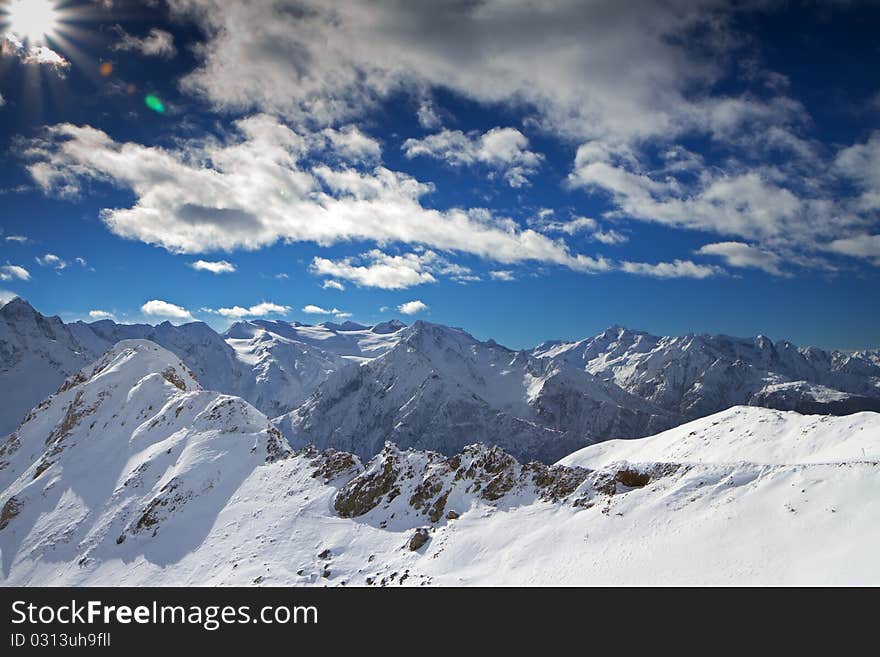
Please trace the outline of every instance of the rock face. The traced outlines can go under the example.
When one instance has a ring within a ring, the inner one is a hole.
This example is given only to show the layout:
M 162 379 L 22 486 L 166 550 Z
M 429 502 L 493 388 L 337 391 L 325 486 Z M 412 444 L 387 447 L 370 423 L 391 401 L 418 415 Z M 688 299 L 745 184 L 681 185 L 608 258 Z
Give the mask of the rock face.
M 578 467 L 550 466 L 537 462 L 521 464 L 501 449 L 477 444 L 468 446 L 460 454 L 450 457 L 431 452 L 403 451 L 389 442 L 379 454 L 368 463 L 365 469 L 340 488 L 334 500 L 334 509 L 343 517 L 366 517 L 384 526 L 394 517 L 397 525 L 401 523 L 420 525 L 427 521 L 433 524 L 457 517 L 477 501 L 496 503 L 515 499 L 519 502 L 541 500 L 556 502 L 566 499 L 588 478 L 590 471 Z

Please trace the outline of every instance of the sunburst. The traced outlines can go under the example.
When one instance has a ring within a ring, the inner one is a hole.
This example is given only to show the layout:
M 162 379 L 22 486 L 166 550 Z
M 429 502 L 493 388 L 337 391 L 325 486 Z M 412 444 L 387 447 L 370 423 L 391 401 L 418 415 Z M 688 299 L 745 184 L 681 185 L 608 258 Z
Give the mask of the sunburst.
M 12 0 L 0 8 L 0 21 L 3 25 L 3 31 L 14 35 L 22 42 L 32 45 L 44 44 L 46 40 L 55 36 L 63 17 L 57 2 L 53 0 Z

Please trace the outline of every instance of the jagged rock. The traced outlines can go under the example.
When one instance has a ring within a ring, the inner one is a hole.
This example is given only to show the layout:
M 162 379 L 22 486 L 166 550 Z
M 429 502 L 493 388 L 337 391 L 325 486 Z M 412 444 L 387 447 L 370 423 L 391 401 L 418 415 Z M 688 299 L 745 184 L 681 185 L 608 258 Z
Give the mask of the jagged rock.
M 410 551 L 417 551 L 427 543 L 430 539 L 429 528 L 418 528 L 414 533 L 411 538 L 408 545 Z
M 5 529 L 9 522 L 17 516 L 21 512 L 22 504 L 15 496 L 11 496 L 6 502 L 0 511 L 0 530 Z

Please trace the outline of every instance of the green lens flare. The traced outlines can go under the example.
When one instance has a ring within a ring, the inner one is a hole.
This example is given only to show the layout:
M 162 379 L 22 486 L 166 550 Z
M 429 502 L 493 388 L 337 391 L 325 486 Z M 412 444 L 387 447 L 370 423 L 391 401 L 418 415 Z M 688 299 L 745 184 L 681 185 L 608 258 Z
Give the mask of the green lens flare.
M 150 94 L 145 97 L 145 103 L 148 108 L 163 115 L 165 111 L 165 107 L 161 100 L 155 95 Z

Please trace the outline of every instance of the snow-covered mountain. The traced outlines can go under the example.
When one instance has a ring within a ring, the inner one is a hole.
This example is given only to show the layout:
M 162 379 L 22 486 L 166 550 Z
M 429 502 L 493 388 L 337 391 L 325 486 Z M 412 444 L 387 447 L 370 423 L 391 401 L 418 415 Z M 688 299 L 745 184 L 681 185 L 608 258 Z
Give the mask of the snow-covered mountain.
M 598 444 L 569 455 L 560 464 L 520 463 L 496 446 L 473 445 L 450 457 L 427 451 L 405 451 L 389 444 L 365 465 L 353 454 L 307 448 L 294 453 L 262 413 L 241 399 L 204 390 L 177 356 L 147 340 L 124 341 L 66 382 L 61 390 L 36 408 L 0 448 L 0 583 L 7 585 L 247 585 L 736 584 L 880 584 L 880 540 L 880 414 L 861 413 L 844 417 L 813 417 L 753 407 L 738 407 L 649 438 Z
M 717 335 L 689 335 L 678 337 L 659 337 L 614 326 L 592 338 L 575 342 L 544 343 L 532 351 L 535 356 L 571 364 L 679 416 L 681 421 L 697 418 L 740 404 L 750 404 L 806 412 L 842 414 L 865 410 L 880 410 L 880 360 L 875 352 L 830 352 L 811 347 L 799 348 L 786 341 L 773 342 L 764 336 L 748 339 Z
M 110 320 L 66 324 L 58 317 L 46 318 L 19 297 L 0 308 L 0 388 L 5 396 L 0 416 L 0 436 L 11 432 L 31 408 L 57 389 L 67 377 L 95 359 L 119 341 L 130 339 L 150 340 L 176 354 L 207 388 L 243 397 L 271 418 L 295 410 L 335 369 L 382 354 L 393 345 L 403 324 L 395 320 L 367 328 L 352 323 L 311 326 L 261 320 L 235 323 L 223 337 L 201 321 L 177 326 L 164 322 L 156 326 L 144 324 L 119 324 Z
M 176 354 L 206 388 L 241 397 L 272 419 L 295 446 L 311 443 L 350 451 L 366 459 L 379 452 L 386 441 L 451 454 L 476 440 L 503 446 L 518 458 L 550 461 L 588 444 L 612 438 L 640 437 L 740 404 L 817 413 L 843 414 L 880 408 L 880 353 L 867 351 L 852 353 L 795 347 L 786 342 L 701 335 L 659 337 L 615 327 L 583 341 L 546 343 L 532 350 L 515 352 L 490 341 L 480 342 L 462 330 L 419 322 L 410 328 L 395 320 L 371 327 L 350 322 L 312 326 L 280 321 L 255 320 L 233 324 L 222 336 L 200 321 L 182 325 L 122 325 L 111 321 L 63 323 L 58 317 L 45 318 L 19 298 L 0 309 L 0 389 L 5 397 L 0 413 L 0 435 L 10 432 L 33 406 L 57 389 L 66 378 L 123 339 L 148 339 Z
M 501 446 L 516 457 L 551 462 L 598 437 L 636 437 L 673 425 L 671 417 L 651 404 L 562 361 L 541 360 L 491 342 L 480 342 L 464 331 L 420 321 L 400 332 L 399 342 L 384 354 L 360 365 L 335 371 L 300 408 L 278 421 L 280 427 L 294 445 L 314 444 L 353 452 L 366 459 L 377 453 L 388 439 L 404 448 L 432 449 L 451 455 L 474 441 Z
M 5 435 L 14 430 L 28 411 L 61 385 L 66 378 L 94 360 L 103 352 L 105 346 L 97 342 L 89 343 L 80 339 L 57 317 L 45 317 L 37 312 L 25 301 L 17 297 L 0 307 L 0 395 L 3 401 L 0 405 L 0 435 Z

